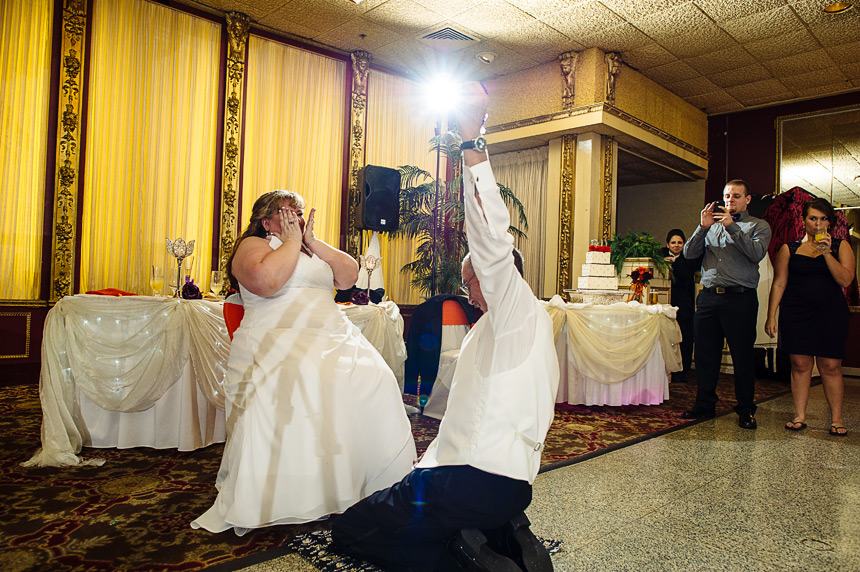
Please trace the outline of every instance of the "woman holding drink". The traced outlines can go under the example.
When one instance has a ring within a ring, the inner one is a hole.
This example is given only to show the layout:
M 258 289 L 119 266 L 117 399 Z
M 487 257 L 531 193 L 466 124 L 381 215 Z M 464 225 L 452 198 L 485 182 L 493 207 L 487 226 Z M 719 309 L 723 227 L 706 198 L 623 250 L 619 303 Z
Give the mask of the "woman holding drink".
M 842 288 L 846 287 L 854 280 L 855 260 L 850 246 L 847 241 L 832 238 L 828 231 L 836 221 L 835 211 L 826 199 L 816 198 L 803 205 L 802 215 L 805 232 L 803 238 L 781 246 L 774 261 L 774 278 L 770 294 L 765 330 L 772 339 L 779 332 L 779 346 L 790 354 L 791 366 L 791 384 L 795 407 L 795 417 L 784 426 L 790 431 L 800 431 L 807 427 L 805 419 L 813 366 L 816 361 L 831 414 L 830 435 L 841 437 L 847 435 L 842 415 L 842 407 L 844 387 L 841 366 L 845 351 L 848 330 L 849 310 Z M 777 328 L 777 308 L 781 309 Z

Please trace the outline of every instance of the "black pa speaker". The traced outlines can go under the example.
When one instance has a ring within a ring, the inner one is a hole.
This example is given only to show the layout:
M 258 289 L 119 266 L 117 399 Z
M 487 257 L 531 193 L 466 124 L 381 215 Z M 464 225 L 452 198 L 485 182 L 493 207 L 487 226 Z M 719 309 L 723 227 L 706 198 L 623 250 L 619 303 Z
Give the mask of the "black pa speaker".
M 371 165 L 367 165 L 360 170 L 358 176 L 358 185 L 360 193 L 359 203 L 356 213 L 355 225 L 357 229 L 380 231 L 396 231 L 399 227 L 399 196 L 401 180 L 401 175 L 399 170 Z

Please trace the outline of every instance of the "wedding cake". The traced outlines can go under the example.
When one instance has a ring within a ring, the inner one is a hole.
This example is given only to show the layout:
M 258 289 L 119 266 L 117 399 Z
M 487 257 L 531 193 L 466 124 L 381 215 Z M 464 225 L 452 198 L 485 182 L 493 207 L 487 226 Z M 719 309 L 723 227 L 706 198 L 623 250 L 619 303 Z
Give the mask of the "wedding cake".
M 582 270 L 581 274 L 578 278 L 577 286 L 579 290 L 618 290 L 618 279 L 614 265 L 611 264 L 609 247 L 600 246 L 596 247 L 592 246 L 586 254 L 586 263 L 582 265 Z

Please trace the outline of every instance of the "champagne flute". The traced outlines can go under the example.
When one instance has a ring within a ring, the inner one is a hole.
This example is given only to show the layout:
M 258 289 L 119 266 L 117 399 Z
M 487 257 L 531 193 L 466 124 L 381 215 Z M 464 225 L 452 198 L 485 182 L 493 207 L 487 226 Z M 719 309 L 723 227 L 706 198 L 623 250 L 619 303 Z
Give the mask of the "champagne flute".
M 164 285 L 164 276 L 162 268 L 153 264 L 151 267 L 151 272 L 149 282 L 150 287 L 153 289 L 155 296 L 160 296 L 160 293 Z
M 221 271 L 211 271 L 210 289 L 210 293 L 215 296 L 221 295 L 220 294 L 222 286 L 223 275 Z

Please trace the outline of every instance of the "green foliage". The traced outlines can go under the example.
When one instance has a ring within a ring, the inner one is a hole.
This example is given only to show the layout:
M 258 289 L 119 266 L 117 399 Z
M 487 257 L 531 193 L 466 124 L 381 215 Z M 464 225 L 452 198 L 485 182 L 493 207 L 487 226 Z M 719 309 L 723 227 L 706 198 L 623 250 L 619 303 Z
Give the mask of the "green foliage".
M 469 251 L 464 226 L 464 207 L 461 194 L 462 174 L 449 181 L 440 178 L 438 182 L 438 202 L 436 202 L 436 181 L 431 173 L 417 167 L 408 165 L 399 167 L 401 174 L 400 215 L 400 226 L 397 236 L 417 239 L 416 259 L 402 267 L 401 272 L 410 277 L 411 286 L 419 290 L 423 296 L 428 297 L 432 294 L 433 270 L 435 260 L 436 293 L 458 294 L 462 285 L 461 274 L 461 261 Z M 443 168 L 449 158 L 452 162 L 461 162 L 460 139 L 454 134 L 443 134 L 430 140 L 432 152 L 440 151 Z M 514 209 L 518 226 L 511 225 L 509 230 L 516 237 L 525 237 L 528 226 L 523 205 L 509 188 L 499 184 L 500 193 L 506 204 Z M 436 225 L 436 239 L 434 242 L 434 221 Z
M 650 258 L 662 276 L 667 277 L 669 266 L 661 253 L 662 245 L 656 238 L 644 231 L 630 231 L 623 237 L 615 233 L 610 243 L 611 251 L 610 261 L 616 268 L 616 272 L 620 275 L 622 267 L 626 258 Z

